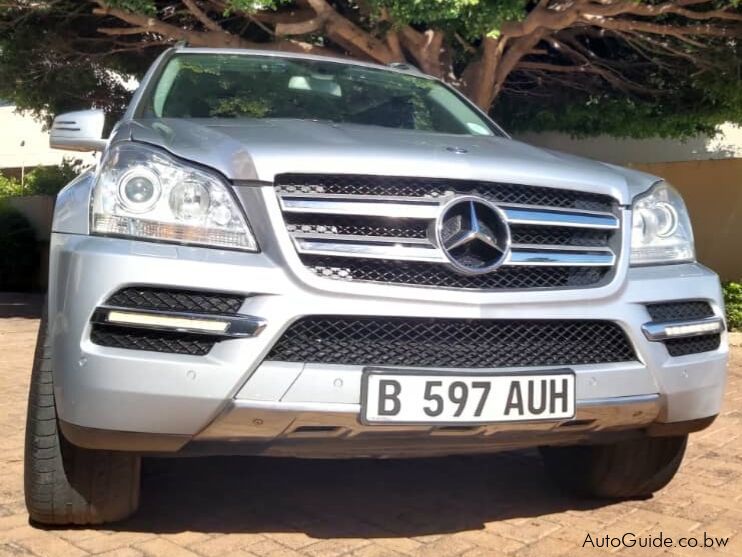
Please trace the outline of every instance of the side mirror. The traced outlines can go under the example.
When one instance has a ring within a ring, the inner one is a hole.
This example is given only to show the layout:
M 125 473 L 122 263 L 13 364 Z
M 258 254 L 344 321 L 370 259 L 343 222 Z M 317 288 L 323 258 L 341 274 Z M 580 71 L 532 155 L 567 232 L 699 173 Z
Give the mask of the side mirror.
M 77 151 L 103 151 L 108 141 L 102 138 L 105 121 L 105 113 L 101 110 L 85 110 L 83 111 L 71 112 L 57 116 L 54 120 L 50 134 L 50 147 L 54 149 Z

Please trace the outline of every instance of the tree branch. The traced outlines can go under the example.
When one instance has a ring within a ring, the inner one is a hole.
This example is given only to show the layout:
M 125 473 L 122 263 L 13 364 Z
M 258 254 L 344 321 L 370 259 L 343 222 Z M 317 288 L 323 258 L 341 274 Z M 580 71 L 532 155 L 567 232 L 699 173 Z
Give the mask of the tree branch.
M 194 0 L 181 0 L 186 7 L 196 18 L 200 22 L 204 25 L 204 27 L 212 31 L 219 32 L 226 32 L 217 22 L 213 20 L 202 10 Z
M 384 64 L 400 61 L 384 42 L 371 35 L 338 13 L 326 0 L 307 0 L 308 4 L 312 7 L 319 18 L 324 19 L 324 29 L 330 39 L 345 45 L 350 45 L 371 59 Z

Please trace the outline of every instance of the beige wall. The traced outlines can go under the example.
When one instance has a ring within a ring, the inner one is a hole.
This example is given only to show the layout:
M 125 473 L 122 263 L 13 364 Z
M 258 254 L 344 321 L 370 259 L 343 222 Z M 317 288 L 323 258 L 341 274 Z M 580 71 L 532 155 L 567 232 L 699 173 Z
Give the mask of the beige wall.
M 677 187 L 681 192 L 687 204 L 693 222 L 697 253 L 700 261 L 718 272 L 723 280 L 742 280 L 742 158 L 731 159 L 644 164 L 636 164 L 631 166 L 662 177 Z
M 18 169 L 25 166 L 26 172 L 39 165 L 48 166 L 61 164 L 64 158 L 82 159 L 87 163 L 94 160 L 91 154 L 69 152 L 58 150 L 54 150 L 49 147 L 49 134 L 43 128 L 41 123 L 28 115 L 17 113 L 14 106 L 0 107 L 0 128 L 3 132 L 0 136 L 0 169 L 5 168 Z
M 516 138 L 531 144 L 598 160 L 623 165 L 630 163 L 651 163 L 734 158 L 742 158 L 742 126 L 731 124 L 724 124 L 718 128 L 718 133 L 714 136 L 697 136 L 682 140 L 657 138 L 647 139 L 632 139 L 601 136 L 579 139 L 565 134 L 549 132 L 520 134 Z

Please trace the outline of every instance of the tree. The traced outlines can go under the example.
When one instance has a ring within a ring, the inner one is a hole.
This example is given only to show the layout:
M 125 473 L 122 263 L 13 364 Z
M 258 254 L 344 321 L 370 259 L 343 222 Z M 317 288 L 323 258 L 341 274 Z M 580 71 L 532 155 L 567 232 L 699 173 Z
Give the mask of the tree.
M 195 46 L 269 49 L 358 58 L 384 64 L 409 63 L 458 87 L 483 109 L 490 111 L 512 129 L 556 129 L 585 134 L 605 132 L 636 136 L 681 136 L 710 131 L 722 121 L 742 121 L 742 52 L 739 42 L 742 32 L 742 14 L 735 0 L 265 0 L 17 0 L 0 3 L 0 16 L 5 23 L 0 33 L 0 96 L 13 97 L 22 107 L 40 111 L 76 104 L 72 77 L 80 71 L 89 102 L 119 110 L 127 98 L 113 72 L 140 73 L 162 46 L 183 40 Z

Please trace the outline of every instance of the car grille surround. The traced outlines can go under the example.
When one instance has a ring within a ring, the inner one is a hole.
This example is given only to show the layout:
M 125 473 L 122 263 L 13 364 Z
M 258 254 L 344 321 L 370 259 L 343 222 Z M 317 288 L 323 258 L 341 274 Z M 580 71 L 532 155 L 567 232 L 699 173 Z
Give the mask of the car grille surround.
M 589 320 L 507 320 L 382 317 L 310 316 L 294 322 L 273 346 L 265 360 L 309 363 L 445 368 L 480 368 L 582 365 L 634 361 L 637 356 L 623 329 L 614 322 Z
M 613 276 L 620 251 L 621 221 L 618 202 L 610 196 L 571 190 L 490 182 L 381 176 L 285 174 L 277 176 L 273 188 L 282 211 L 282 222 L 292 241 L 302 265 L 317 276 L 348 282 L 372 282 L 392 285 L 471 290 L 502 290 L 588 288 L 606 284 Z M 501 267 L 475 276 L 455 270 L 436 236 L 435 227 L 447 207 L 458 196 L 495 203 L 506 220 L 512 247 Z

